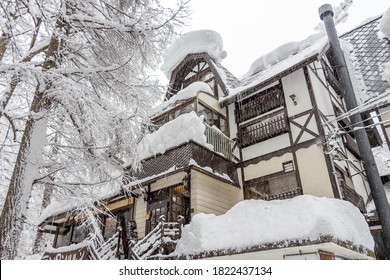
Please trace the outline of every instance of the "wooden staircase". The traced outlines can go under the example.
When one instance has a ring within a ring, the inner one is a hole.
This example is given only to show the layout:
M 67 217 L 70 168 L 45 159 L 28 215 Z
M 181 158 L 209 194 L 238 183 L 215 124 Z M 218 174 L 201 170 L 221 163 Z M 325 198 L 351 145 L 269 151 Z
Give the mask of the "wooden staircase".
M 181 231 L 184 220 L 184 218 L 180 216 L 177 222 L 165 222 L 165 216 L 160 216 L 158 225 L 142 239 L 137 242 L 130 245 L 129 254 L 129 258 L 135 260 L 158 259 L 165 255 L 169 254 L 175 250 L 177 241 L 181 238 Z

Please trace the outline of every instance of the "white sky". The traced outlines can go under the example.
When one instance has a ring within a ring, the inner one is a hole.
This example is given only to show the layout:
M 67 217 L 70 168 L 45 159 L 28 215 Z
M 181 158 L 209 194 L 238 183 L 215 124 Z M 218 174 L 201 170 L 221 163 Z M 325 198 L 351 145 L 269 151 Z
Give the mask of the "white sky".
M 314 28 L 321 21 L 318 14 L 318 8 L 323 4 L 329 3 L 335 8 L 342 0 L 241 0 L 237 1 L 227 0 L 190 0 L 193 12 L 192 17 L 183 33 L 200 29 L 211 29 L 217 31 L 223 37 L 224 47 L 228 54 L 226 58 L 221 63 L 238 77 L 246 73 L 254 60 L 283 44 L 293 41 L 299 41 L 314 33 Z M 390 5 L 390 0 L 354 0 L 353 6 L 349 10 L 349 17 L 347 22 L 339 26 L 339 32 L 343 32 L 356 26 L 366 19 L 383 13 Z

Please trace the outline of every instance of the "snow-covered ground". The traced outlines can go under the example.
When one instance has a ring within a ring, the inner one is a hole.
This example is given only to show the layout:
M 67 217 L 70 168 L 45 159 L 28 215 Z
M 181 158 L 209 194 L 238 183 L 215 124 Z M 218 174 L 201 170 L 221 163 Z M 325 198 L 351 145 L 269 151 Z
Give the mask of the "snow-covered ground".
M 233 208 L 223 215 L 218 216 L 200 213 L 194 216 L 190 224 L 186 225 L 183 229 L 182 237 L 178 242 L 174 255 L 201 253 L 205 251 L 233 249 L 238 250 L 260 245 L 288 241 L 310 240 L 315 241 L 324 236 L 331 236 L 338 240 L 350 242 L 355 245 L 362 246 L 370 250 L 374 249 L 374 242 L 364 217 L 351 203 L 341 200 L 302 195 L 292 199 L 271 201 L 253 200 L 246 200 L 238 203 Z

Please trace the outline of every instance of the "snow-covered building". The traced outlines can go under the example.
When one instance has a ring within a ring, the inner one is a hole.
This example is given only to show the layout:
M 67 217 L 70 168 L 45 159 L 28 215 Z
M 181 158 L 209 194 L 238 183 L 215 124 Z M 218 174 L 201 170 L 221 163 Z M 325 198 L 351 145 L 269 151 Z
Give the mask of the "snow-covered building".
M 200 30 L 183 35 L 167 51 L 163 68 L 170 80 L 164 103 L 151 113 L 151 119 L 154 125 L 139 147 L 143 158 L 141 171 L 129 166 L 122 193 L 106 199 L 108 209 L 113 215 L 102 215 L 102 224 L 105 237 L 109 239 L 121 224 L 123 235 L 128 239 L 140 240 L 131 251 L 134 257 L 142 255 L 146 258 L 157 251 L 156 233 L 166 232 L 170 236 L 163 249 L 171 252 L 182 229 L 175 227 L 175 223 L 188 224 L 194 219 L 199 222 L 199 213 L 228 217 L 226 213 L 239 202 L 251 199 L 265 201 L 282 200 L 302 196 L 300 203 L 312 203 L 301 195 L 347 200 L 353 204 L 357 213 L 365 213 L 367 204 L 371 201 L 371 193 L 360 159 L 360 154 L 352 131 L 348 130 L 348 118 L 335 122 L 331 120 L 346 111 L 341 87 L 334 69 L 331 50 L 324 34 L 318 34 L 300 42 L 288 43 L 255 61 L 246 75 L 240 79 L 233 76 L 220 62 L 226 56 L 220 35 L 212 30 Z M 238 254 L 245 258 L 262 258 L 260 251 L 281 250 L 281 254 L 274 256 L 297 256 L 291 248 L 300 249 L 308 245 L 311 251 L 336 254 L 341 258 L 368 258 L 368 251 L 374 249 L 366 242 L 356 242 L 347 236 L 324 231 L 322 236 L 329 236 L 326 240 L 308 235 L 284 235 L 278 240 L 255 240 L 250 244 L 257 252 L 232 251 L 228 248 L 204 248 L 209 253 L 191 252 L 199 256 L 207 257 L 230 254 Z M 77 218 L 63 213 L 47 216 L 40 226 L 42 230 L 56 234 L 54 247 L 68 245 L 79 240 L 81 228 L 77 226 Z M 382 144 L 375 127 L 369 131 L 372 147 Z M 309 213 L 281 208 L 300 221 Z M 185 239 L 180 239 L 177 255 L 183 257 Z M 229 223 L 224 220 L 217 223 L 220 228 L 227 227 Z M 277 242 L 278 248 L 266 247 L 273 242 Z M 204 230 L 191 224 L 183 232 L 192 228 Z M 247 211 L 261 211 L 250 206 Z M 355 250 L 357 246 L 367 247 L 362 250 Z M 312 242 L 298 243 L 306 239 Z M 282 219 L 281 214 L 274 219 Z M 271 255 L 264 253 L 263 258 Z M 286 227 L 287 232 L 292 228 Z

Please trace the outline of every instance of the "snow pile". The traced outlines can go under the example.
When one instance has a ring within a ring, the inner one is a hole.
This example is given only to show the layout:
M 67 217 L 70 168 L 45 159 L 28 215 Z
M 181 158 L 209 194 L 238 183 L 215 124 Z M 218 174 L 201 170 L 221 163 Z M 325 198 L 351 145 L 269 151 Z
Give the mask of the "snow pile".
M 213 149 L 213 145 L 207 144 L 205 133 L 205 126 L 202 121 L 195 112 L 191 112 L 179 116 L 175 119 L 165 124 L 153 133 L 146 135 L 142 142 L 140 144 L 141 158 L 143 159 L 160 153 L 164 153 L 167 149 L 172 148 L 192 140 L 208 148 Z
M 379 37 L 384 37 L 390 39 L 390 8 L 388 8 L 383 15 L 380 22 L 380 33 L 381 33 Z
M 298 42 L 290 42 L 280 46 L 274 50 L 263 56 L 255 60 L 252 64 L 249 71 L 242 77 L 245 78 L 268 69 L 280 62 L 286 60 L 286 59 L 295 55 L 309 48 L 321 38 L 323 37 L 323 33 L 319 33 L 311 36 L 302 41 Z M 306 58 L 311 54 L 305 54 Z M 310 53 L 315 54 L 311 50 Z M 318 51 L 315 48 L 314 51 Z
M 349 71 L 350 77 L 355 95 L 358 104 L 362 104 L 370 99 L 366 85 L 361 70 L 359 66 L 359 62 L 357 58 L 354 53 L 354 46 L 346 40 L 340 39 L 340 44 L 343 51 L 348 71 Z
M 204 82 L 200 81 L 197 81 L 192 83 L 185 88 L 176 93 L 176 94 L 167 101 L 157 107 L 153 109 L 152 115 L 154 115 L 158 113 L 162 113 L 165 109 L 169 108 L 170 106 L 174 104 L 178 101 L 185 100 L 195 97 L 200 92 L 204 92 L 209 94 L 214 95 L 212 90 L 208 84 Z
M 390 175 L 390 152 L 386 144 L 380 145 L 382 146 L 372 148 L 373 153 L 378 170 L 380 176 Z
M 241 86 L 235 87 L 234 89 L 230 89 L 228 97 L 220 98 L 220 102 L 232 97 L 240 93 L 273 77 L 311 57 L 320 54 L 328 45 L 328 40 L 324 34 L 319 33 L 314 35 L 313 35 L 298 43 L 290 43 L 276 49 L 273 54 L 271 53 L 256 60 L 252 65 L 249 71 L 241 78 L 242 82 Z M 288 46 L 293 47 L 292 50 L 288 51 Z M 271 61 L 275 63 L 274 65 L 270 65 Z M 300 50 L 297 52 L 298 45 Z
M 222 38 L 218 32 L 211 30 L 197 30 L 185 34 L 178 38 L 167 50 L 164 55 L 164 62 L 161 69 L 169 79 L 171 73 L 178 64 L 189 54 L 194 53 L 207 52 L 211 58 L 213 58 L 216 62 L 220 62 L 222 59 L 226 58 L 227 54 L 223 49 L 223 43 Z
M 236 249 L 242 249 L 253 246 L 286 241 L 307 240 L 317 240 L 322 236 L 329 235 L 343 241 L 349 241 L 356 245 L 361 245 L 368 249 L 373 250 L 374 242 L 364 217 L 351 203 L 341 200 L 302 195 L 288 200 L 263 201 L 259 200 L 246 200 L 237 204 L 224 215 L 218 216 L 211 214 L 198 214 L 194 216 L 190 224 L 183 228 L 182 238 L 178 242 L 174 255 L 189 254 L 213 250 Z
M 176 101 L 188 99 L 194 97 L 200 92 L 204 92 L 213 95 L 213 91 L 207 83 L 200 81 L 196 81 L 198 82 L 194 82 L 188 86 L 184 89 L 179 91 L 176 95 L 171 98 L 168 102 L 172 104 L 176 102 Z
M 295 42 L 291 42 L 283 45 L 279 47 L 265 55 L 255 60 L 252 64 L 249 71 L 245 76 L 249 76 L 267 69 L 279 62 L 289 57 L 298 53 L 300 49 L 299 43 Z

